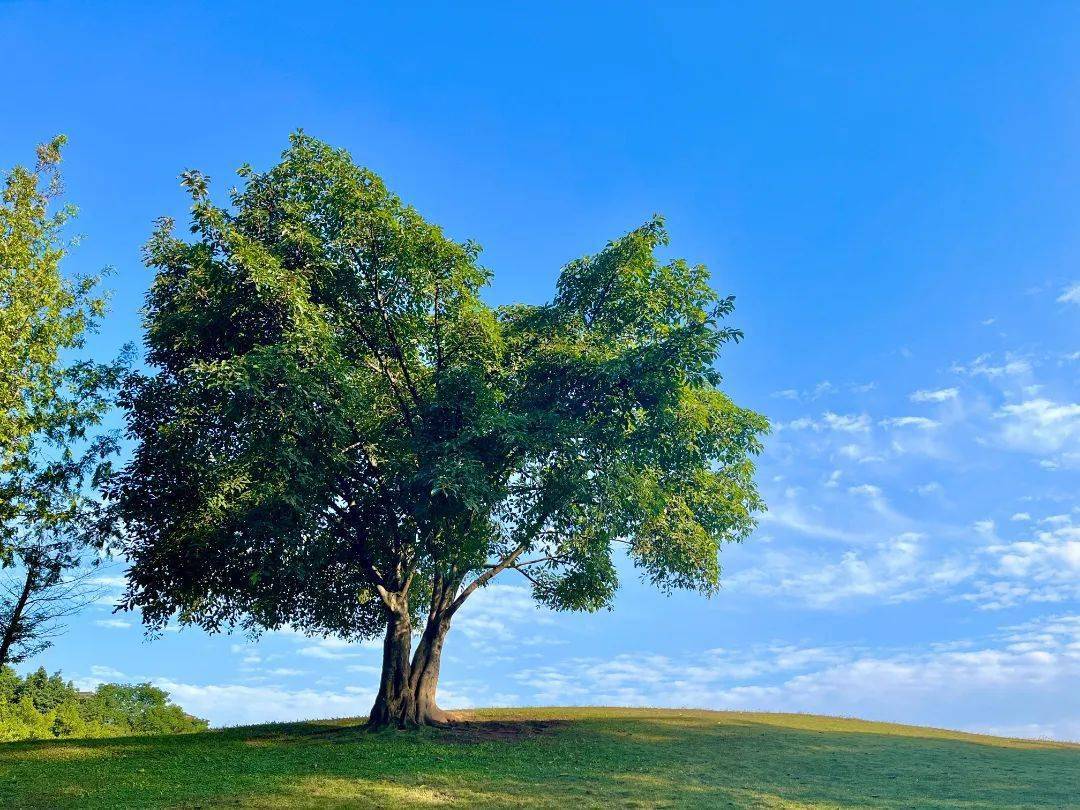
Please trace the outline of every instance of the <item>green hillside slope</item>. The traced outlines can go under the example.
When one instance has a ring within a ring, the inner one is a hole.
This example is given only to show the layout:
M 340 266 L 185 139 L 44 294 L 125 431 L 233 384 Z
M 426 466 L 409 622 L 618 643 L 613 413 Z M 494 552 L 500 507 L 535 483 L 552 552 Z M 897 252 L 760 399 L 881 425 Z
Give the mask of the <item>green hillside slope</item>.
M 449 731 L 366 733 L 355 719 L 261 726 L 179 736 L 12 743 L 0 746 L 0 807 L 264 807 L 465 806 L 568 807 L 950 807 L 1080 807 L 1080 747 L 978 736 L 923 728 L 800 715 L 588 708 L 478 711 L 460 715 L 468 721 Z

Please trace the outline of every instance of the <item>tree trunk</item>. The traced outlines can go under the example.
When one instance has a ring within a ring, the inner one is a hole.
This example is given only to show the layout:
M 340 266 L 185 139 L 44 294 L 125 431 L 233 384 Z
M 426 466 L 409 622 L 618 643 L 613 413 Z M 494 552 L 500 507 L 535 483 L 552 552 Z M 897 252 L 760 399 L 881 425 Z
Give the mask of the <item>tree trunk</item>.
M 387 626 L 383 650 L 383 658 L 379 692 L 369 716 L 368 723 L 371 727 L 404 726 L 411 709 L 409 697 L 411 638 L 411 623 L 406 599 L 404 605 L 387 605 Z
M 450 621 L 448 617 L 437 614 L 428 621 L 412 663 L 411 682 L 412 692 L 416 702 L 418 717 L 424 718 L 424 724 L 449 725 L 451 717 L 436 705 L 436 696 L 441 660 L 441 652 Z
M 11 654 L 11 647 L 20 633 L 20 626 L 22 622 L 22 615 L 33 589 L 36 577 L 36 567 L 28 563 L 24 584 L 17 602 L 13 607 L 9 620 L 4 628 L 0 642 L 0 666 L 6 665 Z
M 379 693 L 368 719 L 368 727 L 375 729 L 391 727 L 404 728 L 432 725 L 443 726 L 450 724 L 450 716 L 436 705 L 436 695 L 443 641 L 449 628 L 449 619 L 437 614 L 429 619 L 414 656 L 410 660 L 412 628 L 407 607 L 402 610 L 389 609 Z

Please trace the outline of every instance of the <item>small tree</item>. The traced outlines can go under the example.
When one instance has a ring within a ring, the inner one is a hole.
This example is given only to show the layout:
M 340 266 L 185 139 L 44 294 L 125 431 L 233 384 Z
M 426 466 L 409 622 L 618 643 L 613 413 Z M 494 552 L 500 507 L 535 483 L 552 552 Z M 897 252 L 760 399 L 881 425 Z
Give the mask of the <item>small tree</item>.
M 100 364 L 76 355 L 104 312 L 105 300 L 97 293 L 98 277 L 66 277 L 59 268 L 67 249 L 60 232 L 74 212 L 69 206 L 50 214 L 49 205 L 61 192 L 58 168 L 63 136 L 38 148 L 38 163 L 33 170 L 17 167 L 7 175 L 0 204 L 0 562 L 7 570 L 0 580 L 0 665 L 21 660 L 49 645 L 49 636 L 59 628 L 57 621 L 93 597 L 83 578 L 69 574 L 79 564 L 79 551 L 98 504 L 87 492 L 88 485 L 99 482 L 108 472 L 107 458 L 117 449 L 114 435 L 93 435 L 110 403 L 123 371 L 123 363 Z
M 0 664 L 17 664 L 50 647 L 53 639 L 65 629 L 64 621 L 98 598 L 102 591 L 93 584 L 90 570 L 78 570 L 80 544 L 66 536 L 51 539 L 16 543 L 12 553 L 13 559 L 0 573 Z
M 434 703 L 442 646 L 453 617 L 470 596 L 505 570 L 523 576 L 537 600 L 557 610 L 595 610 L 610 605 L 618 583 L 613 548 L 620 545 L 654 585 L 711 592 L 718 586 L 718 545 L 747 535 L 761 506 L 750 460 L 768 423 L 723 395 L 713 363 L 721 346 L 741 335 L 719 324 L 733 303 L 710 290 L 706 268 L 654 256 L 668 238 L 659 218 L 564 268 L 552 304 L 491 309 L 479 295 L 489 276 L 477 262 L 478 247 L 451 241 L 341 152 L 298 133 L 280 164 L 263 174 L 241 169 L 245 184 L 226 209 L 211 204 L 206 177 L 192 171 L 183 177 L 194 201 L 191 241 L 178 238 L 164 219 L 146 248 L 147 262 L 158 271 L 146 304 L 146 348 L 153 375 L 136 377 L 124 396 L 135 455 L 109 492 L 123 550 L 131 561 L 125 604 L 158 628 L 174 616 L 212 631 L 239 626 L 255 631 L 285 625 L 354 639 L 385 633 L 381 687 L 369 719 L 373 726 L 442 723 L 448 718 Z M 411 633 L 423 630 L 413 654 Z

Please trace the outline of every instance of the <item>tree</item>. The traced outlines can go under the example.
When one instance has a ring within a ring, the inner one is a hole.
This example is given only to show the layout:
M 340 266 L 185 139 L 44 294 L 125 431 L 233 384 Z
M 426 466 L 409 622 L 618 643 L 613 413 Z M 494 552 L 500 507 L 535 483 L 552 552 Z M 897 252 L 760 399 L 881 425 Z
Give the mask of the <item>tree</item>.
M 65 629 L 63 621 L 97 599 L 101 594 L 101 589 L 94 586 L 90 570 L 79 570 L 79 543 L 67 537 L 59 537 L 50 542 L 41 540 L 15 543 L 12 562 L 0 572 L 0 664 L 17 664 L 48 648 L 55 637 Z
M 158 270 L 145 306 L 147 360 L 154 373 L 135 377 L 124 395 L 135 453 L 108 491 L 120 547 L 130 561 L 124 606 L 139 609 L 152 629 L 174 618 L 211 630 L 292 627 L 354 639 L 384 634 L 384 659 L 372 726 L 446 723 L 435 701 L 441 650 L 453 617 L 469 597 L 505 570 L 524 577 L 538 601 L 558 610 L 596 610 L 610 605 L 617 586 L 615 545 L 658 587 L 714 591 L 719 578 L 718 546 L 747 535 L 762 504 L 753 482 L 753 463 L 767 421 L 723 395 L 713 363 L 721 346 L 741 334 L 719 324 L 734 304 L 710 290 L 706 268 L 655 257 L 668 238 L 659 218 L 564 268 L 552 304 L 491 309 L 479 295 L 490 274 L 478 264 L 478 246 L 450 240 L 345 153 L 298 133 L 278 165 L 262 174 L 243 167 L 244 188 L 233 191 L 228 209 L 212 204 L 207 177 L 192 171 L 182 177 L 194 201 L 190 241 L 174 235 L 172 222 L 163 219 L 146 247 L 147 263 Z M 413 628 L 423 629 L 413 653 Z
M 138 734 L 169 734 L 205 730 L 208 726 L 207 721 L 187 715 L 180 707 L 170 702 L 168 693 L 148 683 L 134 684 L 110 684 L 99 684 L 93 696 L 85 702 L 84 715 L 100 727 L 111 727 Z
M 0 742 L 31 738 L 70 737 L 111 737 L 135 734 L 167 734 L 196 732 L 207 729 L 207 721 L 187 715 L 181 708 L 170 701 L 167 693 L 151 684 L 100 684 L 94 692 L 78 692 L 71 681 L 64 681 L 59 672 L 50 675 L 42 668 L 21 678 L 11 667 L 3 666 L 0 670 Z
M 124 358 L 108 364 L 77 358 L 88 333 L 96 327 L 105 309 L 105 299 L 98 293 L 99 277 L 68 277 L 59 268 L 68 248 L 61 231 L 75 211 L 69 205 L 50 215 L 49 205 L 61 192 L 58 164 L 65 139 L 61 136 L 39 147 L 35 169 L 17 167 L 7 175 L 0 204 L 0 560 L 8 575 L 0 588 L 0 664 L 18 662 L 49 645 L 49 636 L 59 628 L 57 621 L 93 597 L 83 577 L 69 575 L 78 564 L 81 544 L 91 530 L 98 503 L 87 490 L 109 474 L 108 458 L 116 449 L 116 437 L 106 432 L 96 433 L 124 371 Z

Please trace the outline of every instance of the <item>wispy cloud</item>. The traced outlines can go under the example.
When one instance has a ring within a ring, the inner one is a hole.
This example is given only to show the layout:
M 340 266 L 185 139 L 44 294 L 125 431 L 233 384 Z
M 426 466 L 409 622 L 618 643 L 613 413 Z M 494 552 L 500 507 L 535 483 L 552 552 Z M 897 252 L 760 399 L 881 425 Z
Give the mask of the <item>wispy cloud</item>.
M 95 626 L 112 629 L 125 629 L 133 627 L 133 622 L 118 619 L 100 619 L 94 621 Z
M 994 359 L 993 355 L 986 353 L 977 357 L 969 363 L 954 363 L 952 369 L 955 373 L 972 377 L 999 378 L 1005 376 L 1014 376 L 1026 374 L 1032 372 L 1032 363 L 1026 358 L 1020 357 L 1007 352 L 1004 357 L 998 360 Z
M 1080 282 L 1076 282 L 1065 288 L 1057 299 L 1058 303 L 1067 303 L 1080 305 Z
M 922 429 L 932 429 L 940 426 L 940 422 L 925 417 L 917 416 L 902 416 L 900 417 L 892 417 L 881 420 L 879 424 L 886 427 L 908 428 L 907 427 Z
M 956 399 L 959 393 L 957 388 L 953 387 L 938 389 L 920 389 L 913 392 L 909 395 L 909 399 L 913 402 L 924 403 L 938 403 Z
M 870 429 L 871 423 L 870 417 L 866 414 L 840 414 L 826 410 L 818 420 L 808 416 L 795 419 L 785 424 L 779 424 L 777 428 L 789 430 L 836 431 L 844 433 L 865 433 Z
M 765 551 L 760 564 L 728 577 L 727 587 L 738 591 L 784 599 L 818 609 L 838 609 L 858 603 L 894 604 L 945 593 L 974 574 L 975 564 L 959 555 L 943 556 L 926 547 L 924 535 L 908 532 L 878 543 L 869 548 L 842 551 L 835 555 L 788 550 Z

